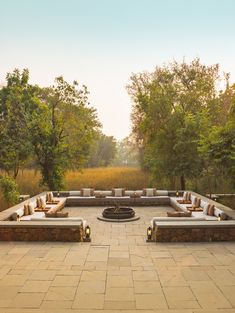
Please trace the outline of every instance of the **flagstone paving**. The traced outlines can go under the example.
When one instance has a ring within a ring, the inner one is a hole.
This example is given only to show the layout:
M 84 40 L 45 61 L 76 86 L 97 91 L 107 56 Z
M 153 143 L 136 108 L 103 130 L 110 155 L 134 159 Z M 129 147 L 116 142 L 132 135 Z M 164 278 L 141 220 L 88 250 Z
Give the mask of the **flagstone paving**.
M 165 216 L 167 210 L 172 210 L 168 207 L 150 207 L 136 208 L 136 212 L 141 218 L 137 221 L 129 223 L 108 223 L 96 220 L 96 216 L 102 213 L 102 208 L 65 208 L 73 216 L 82 216 L 86 218 L 91 226 L 92 243 L 38 243 L 0 242 L 0 313 L 96 313 L 100 312 L 111 313 L 152 313 L 235 313 L 235 242 L 218 243 L 146 243 L 146 231 L 152 216 Z

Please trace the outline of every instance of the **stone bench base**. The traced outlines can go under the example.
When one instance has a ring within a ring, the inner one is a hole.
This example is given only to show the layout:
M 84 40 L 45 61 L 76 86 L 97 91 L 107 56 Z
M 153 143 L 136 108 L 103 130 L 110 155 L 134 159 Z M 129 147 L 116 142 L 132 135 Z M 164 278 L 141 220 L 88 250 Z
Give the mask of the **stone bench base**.
M 53 222 L 52 224 L 40 222 L 9 222 L 5 221 L 0 223 L 0 241 L 47 241 L 78 242 L 83 241 L 83 228 L 80 222 L 76 223 L 75 222 L 71 223 L 67 222 L 66 223 L 60 222 Z
M 126 197 L 120 198 L 115 197 L 97 198 L 90 198 L 76 197 L 71 196 L 66 199 L 66 206 L 72 207 L 73 206 L 113 206 L 117 204 L 119 205 L 128 206 L 148 206 L 165 205 L 169 205 L 170 203 L 170 198 L 167 196 L 161 196 L 145 198 L 141 197 L 142 198 L 134 198 Z
M 234 221 L 229 224 L 225 224 L 222 222 L 206 222 L 210 225 L 199 221 L 194 223 L 188 223 L 188 225 L 173 225 L 177 222 L 173 222 L 171 226 L 169 221 L 168 226 L 160 222 L 154 230 L 153 237 L 154 241 L 159 242 L 200 242 L 223 241 L 235 241 L 235 225 Z

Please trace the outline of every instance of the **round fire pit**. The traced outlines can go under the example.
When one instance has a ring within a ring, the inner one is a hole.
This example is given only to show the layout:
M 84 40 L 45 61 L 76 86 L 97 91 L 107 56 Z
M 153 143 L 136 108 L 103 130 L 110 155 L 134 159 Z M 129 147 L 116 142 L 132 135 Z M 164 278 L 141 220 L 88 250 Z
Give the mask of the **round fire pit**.
M 112 222 L 124 222 L 138 220 L 139 218 L 139 217 L 135 215 L 135 211 L 130 207 L 122 207 L 116 206 L 114 207 L 109 207 L 103 210 L 102 215 L 103 216 L 98 216 L 99 221 L 100 220 Z

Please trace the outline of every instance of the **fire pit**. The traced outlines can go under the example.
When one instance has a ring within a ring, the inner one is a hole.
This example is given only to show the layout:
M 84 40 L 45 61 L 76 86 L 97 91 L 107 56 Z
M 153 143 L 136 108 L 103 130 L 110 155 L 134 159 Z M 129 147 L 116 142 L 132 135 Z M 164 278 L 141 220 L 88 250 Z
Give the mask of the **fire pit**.
M 130 207 L 119 207 L 117 204 L 116 206 L 107 208 L 103 210 L 102 215 L 103 216 L 98 216 L 98 218 L 99 220 L 115 222 L 124 222 L 138 220 L 139 218 L 139 217 L 135 215 L 135 211 Z

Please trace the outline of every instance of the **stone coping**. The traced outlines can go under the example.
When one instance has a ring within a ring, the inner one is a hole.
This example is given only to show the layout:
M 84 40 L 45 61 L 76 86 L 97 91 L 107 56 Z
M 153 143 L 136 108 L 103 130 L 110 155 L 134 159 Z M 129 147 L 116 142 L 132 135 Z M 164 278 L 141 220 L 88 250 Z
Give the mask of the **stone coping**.
M 235 227 L 235 220 L 215 221 L 181 221 L 177 220 L 179 221 L 160 221 L 156 223 L 156 227 L 157 229 L 160 228 L 211 228 L 220 227 L 224 228 L 231 227 Z
M 37 227 L 41 229 L 46 228 L 56 228 L 54 227 L 63 228 L 68 228 L 80 226 L 82 225 L 82 221 L 75 221 L 67 222 L 66 220 L 66 223 L 62 221 L 53 221 L 53 223 L 49 224 L 51 223 L 40 221 L 18 221 L 20 222 L 14 221 L 0 221 L 0 226 L 1 228 L 5 227 L 7 228 L 10 226 L 26 228 L 31 228 L 29 227 L 37 228 Z

